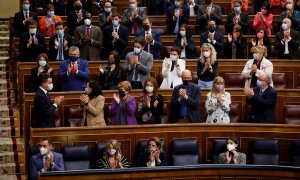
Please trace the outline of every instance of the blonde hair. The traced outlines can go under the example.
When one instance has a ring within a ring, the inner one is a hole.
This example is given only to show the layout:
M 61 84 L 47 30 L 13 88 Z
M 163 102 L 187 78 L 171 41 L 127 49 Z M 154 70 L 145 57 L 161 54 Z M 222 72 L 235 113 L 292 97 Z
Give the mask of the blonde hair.
M 221 92 L 223 95 L 225 92 L 225 80 L 222 78 L 224 77 L 218 76 L 216 77 L 215 77 L 212 85 L 211 92 L 213 94 L 217 93 L 216 92 L 215 87 L 216 84 L 222 82 L 224 86 L 223 90 Z
M 267 48 L 266 47 L 262 45 L 257 45 L 259 46 L 255 46 L 251 48 L 251 52 L 258 52 L 263 54 L 263 57 L 266 57 L 267 55 Z
M 119 81 L 118 87 L 119 89 L 123 87 L 125 87 L 123 88 L 127 91 L 130 91 L 132 89 L 131 85 L 129 81 L 121 81 L 120 83 Z
M 210 61 L 212 65 L 217 61 L 217 53 L 215 49 L 212 45 L 208 43 L 204 43 L 201 48 L 201 56 L 200 54 L 199 61 L 202 61 L 200 62 L 205 63 L 205 57 L 203 55 L 202 49 L 205 48 L 209 48 L 211 52 L 210 59 L 212 60 Z
M 149 144 L 151 141 L 155 142 L 158 150 L 162 151 L 162 146 L 161 142 L 159 138 L 154 136 L 155 137 L 150 137 L 152 138 L 148 139 L 146 149 L 145 149 L 147 152 L 147 149 L 149 145 Z
M 120 150 L 119 144 L 117 140 L 111 139 L 113 140 L 109 140 L 106 145 L 105 150 L 104 157 L 107 159 L 109 159 L 110 155 L 108 151 L 110 145 L 114 146 L 113 147 L 114 150 L 115 148 L 116 152 L 114 156 L 117 157 L 122 155 L 121 148 Z

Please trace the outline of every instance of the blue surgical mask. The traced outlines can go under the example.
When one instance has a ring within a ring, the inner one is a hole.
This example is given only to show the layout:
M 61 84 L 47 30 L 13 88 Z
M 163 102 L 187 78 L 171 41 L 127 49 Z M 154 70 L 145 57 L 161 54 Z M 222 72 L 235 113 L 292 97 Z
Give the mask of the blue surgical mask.
M 140 54 L 141 53 L 141 49 L 139 48 L 134 47 L 134 53 L 136 54 Z
M 115 28 L 116 27 L 119 25 L 119 21 L 117 20 L 112 20 L 112 24 Z
M 88 94 L 89 94 L 88 87 L 85 88 L 85 93 Z
M 64 30 L 57 30 L 56 33 L 59 37 L 60 36 L 64 35 Z
M 282 23 L 281 27 L 283 31 L 284 29 L 284 31 L 288 29 L 288 28 L 287 24 L 283 23 Z
M 135 3 L 130 3 L 130 9 L 132 9 L 132 10 L 136 8 L 136 7 Z
M 30 5 L 28 4 L 23 4 L 22 8 L 23 8 L 24 11 L 29 11 Z
M 186 31 L 181 31 L 179 32 L 181 36 L 185 36 L 186 35 Z
M 50 17 L 54 16 L 54 11 L 47 11 L 47 15 Z
M 45 67 L 47 63 L 45 60 L 40 60 L 39 63 L 40 66 Z
M 253 59 L 257 59 L 256 60 L 258 59 L 258 54 L 257 53 L 253 53 Z
M 235 14 L 236 13 L 240 13 L 241 9 L 241 7 L 234 7 Z
M 176 61 L 177 60 L 177 56 L 175 55 L 170 55 L 170 60 L 172 61 Z
M 104 10 L 106 13 L 110 13 L 111 12 L 111 8 L 104 8 Z
M 71 62 L 76 62 L 78 59 L 78 57 L 76 56 L 70 56 L 69 58 Z
M 257 86 L 261 88 L 261 86 L 262 84 L 260 80 L 257 80 Z
M 175 5 L 176 7 L 180 7 L 181 6 L 181 2 L 179 1 L 175 1 Z

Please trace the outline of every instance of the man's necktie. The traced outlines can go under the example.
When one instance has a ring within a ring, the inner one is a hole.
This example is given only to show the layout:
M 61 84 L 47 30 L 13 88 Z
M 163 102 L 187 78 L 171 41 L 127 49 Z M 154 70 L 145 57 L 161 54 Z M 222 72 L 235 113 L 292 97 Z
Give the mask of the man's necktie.
M 59 56 L 58 55 L 59 59 L 59 60 L 63 60 L 63 37 L 61 36 L 59 36 L 59 52 L 58 50 Z
M 91 37 L 91 28 L 87 28 L 86 30 L 87 32 L 87 36 L 90 37 Z
M 177 34 L 179 30 L 179 16 L 176 16 L 176 24 L 174 30 L 174 34 Z
M 29 16 L 28 11 L 26 11 L 25 14 L 25 21 Z
M 118 33 L 117 32 L 117 28 L 114 28 L 114 32 Z
M 34 34 L 30 35 L 32 36 L 32 45 L 34 45 Z
M 138 81 L 138 65 L 135 65 L 135 69 L 134 80 L 137 81 Z M 139 54 L 138 57 L 139 59 Z
M 73 61 L 72 64 L 71 74 L 75 74 L 75 68 L 74 67 L 75 63 Z

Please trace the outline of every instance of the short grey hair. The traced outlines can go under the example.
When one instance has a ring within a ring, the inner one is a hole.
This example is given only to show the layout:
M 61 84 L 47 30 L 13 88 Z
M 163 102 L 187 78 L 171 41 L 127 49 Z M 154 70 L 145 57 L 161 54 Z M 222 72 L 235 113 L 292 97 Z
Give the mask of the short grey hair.
M 266 79 L 265 79 L 267 84 L 270 85 L 272 84 L 272 75 L 266 75 Z
M 79 48 L 76 46 L 72 46 L 69 48 L 69 52 L 78 51 L 76 52 L 80 53 Z

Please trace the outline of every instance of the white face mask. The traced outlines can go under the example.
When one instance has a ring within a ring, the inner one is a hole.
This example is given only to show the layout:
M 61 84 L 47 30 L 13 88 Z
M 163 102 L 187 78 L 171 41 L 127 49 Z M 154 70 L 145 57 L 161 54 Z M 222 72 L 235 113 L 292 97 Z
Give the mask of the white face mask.
M 293 7 L 294 6 L 290 3 L 288 3 L 287 5 L 286 3 L 286 8 L 287 10 L 291 10 Z
M 148 152 L 152 152 L 156 151 L 156 148 L 155 147 L 151 147 L 147 149 L 150 151 Z
M 146 86 L 146 88 L 145 88 L 147 92 L 148 93 L 152 93 L 154 89 L 154 87 L 152 86 Z
M 53 83 L 51 83 L 50 85 L 49 83 L 47 90 L 50 91 L 53 89 Z
M 207 58 L 208 57 L 210 56 L 210 51 L 204 51 L 203 54 L 203 56 Z
M 228 151 L 232 151 L 235 150 L 235 146 L 232 144 L 227 144 L 227 147 Z
M 253 59 L 256 59 L 257 61 L 258 57 L 258 53 L 253 53 Z
M 110 149 L 108 149 L 109 154 L 111 155 L 115 155 L 116 151 L 116 149 L 112 148 Z
M 44 156 L 45 155 L 49 152 L 48 151 L 46 148 L 41 147 L 40 150 L 40 154 Z
M 138 48 L 134 47 L 134 53 L 136 54 L 140 54 L 141 52 L 141 48 Z
M 84 22 L 86 26 L 90 26 L 91 24 L 91 20 L 89 19 L 85 19 Z
M 39 65 L 43 67 L 46 66 L 47 62 L 44 60 L 40 60 L 39 63 Z
M 30 28 L 29 31 L 30 34 L 36 34 L 37 30 L 37 28 Z

